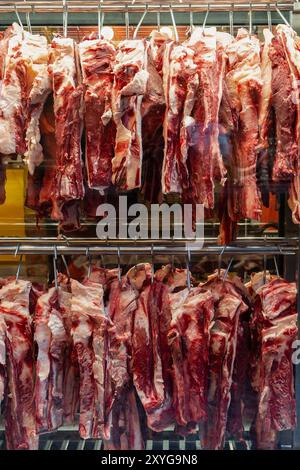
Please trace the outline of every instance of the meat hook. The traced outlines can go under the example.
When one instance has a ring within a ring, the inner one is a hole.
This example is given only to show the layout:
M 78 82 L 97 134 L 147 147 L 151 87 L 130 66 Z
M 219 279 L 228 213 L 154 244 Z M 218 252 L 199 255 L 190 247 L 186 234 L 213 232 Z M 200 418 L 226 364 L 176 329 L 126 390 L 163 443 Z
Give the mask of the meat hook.
M 229 22 L 230 32 L 231 36 L 234 36 L 234 4 L 232 4 L 232 7 L 229 12 Z
M 159 32 L 160 30 L 160 15 L 161 5 L 159 5 L 159 8 L 157 12 L 157 28 Z
M 20 16 L 17 9 L 17 5 L 14 5 L 14 8 L 16 16 L 18 20 L 19 24 L 22 29 L 24 29 L 23 24 L 21 20 Z
M 271 32 L 272 32 L 272 18 L 270 6 L 268 6 L 267 15 L 268 27 Z
M 280 276 L 278 265 L 275 254 L 273 257 L 274 265 L 275 265 L 275 269 L 277 277 L 281 277 Z
M 193 13 L 192 6 L 190 3 L 190 10 L 189 14 L 190 24 L 190 33 L 192 34 L 194 28 L 193 19 Z
M 219 279 L 221 275 L 222 257 L 225 251 L 226 247 L 226 245 L 224 245 L 218 258 L 218 275 Z
M 88 261 L 88 271 L 87 276 L 88 280 L 90 278 L 92 263 L 91 257 L 89 249 L 89 247 L 87 247 L 86 250 L 86 254 Z
M 26 19 L 27 27 L 29 32 L 32 33 L 32 30 L 30 18 L 30 13 L 28 12 L 26 12 Z M 25 4 L 27 0 L 24 0 L 24 2 Z
M 176 43 L 177 42 L 179 42 L 179 38 L 176 24 L 174 15 L 172 7 L 172 5 L 169 6 L 169 8 L 172 22 L 174 33 Z
M 153 284 L 154 280 L 154 248 L 152 243 L 151 248 L 151 284 Z
M 66 39 L 67 36 L 68 24 L 68 9 L 67 0 L 63 0 L 63 35 Z
M 56 261 L 57 259 L 57 247 L 55 244 L 53 248 L 54 248 L 53 262 L 54 280 L 55 289 L 57 290 L 58 288 L 58 284 L 57 267 Z
M 252 34 L 252 28 L 253 30 L 252 25 L 252 5 L 250 2 L 249 7 L 249 36 L 253 35 Z
M 291 25 L 290 24 L 286 19 L 279 9 L 277 5 L 277 3 L 275 3 L 275 10 L 276 10 L 278 14 L 286 25 L 291 28 Z
M 99 0 L 98 7 L 98 36 L 99 40 L 101 37 L 101 31 L 102 27 L 101 18 L 101 4 Z
M 16 274 L 16 283 L 18 282 L 21 268 L 23 256 L 23 253 L 22 255 L 21 253 L 20 258 Z M 15 256 L 17 256 L 19 252 L 20 246 L 19 242 L 18 244 L 15 251 Z
M 127 41 L 129 38 L 129 15 L 128 6 L 126 6 L 125 16 L 125 20 L 126 36 Z
M 205 28 L 207 21 L 210 10 L 209 3 L 207 6 L 207 10 L 205 15 L 202 27 L 203 33 L 204 36 L 205 34 Z
M 187 244 L 186 248 L 187 252 L 186 259 L 187 279 L 187 285 L 189 291 L 191 288 L 191 281 L 190 264 L 191 257 L 190 252 L 190 248 L 188 244 Z
M 230 260 L 230 261 L 227 267 L 223 277 L 223 281 L 225 281 L 227 277 L 229 271 L 234 259 L 234 258 L 233 256 Z
M 121 261 L 121 257 L 120 246 L 117 247 L 118 264 L 118 280 L 120 286 L 122 281 L 122 276 Z
M 133 34 L 133 39 L 136 39 L 137 35 L 138 32 L 142 24 L 144 19 L 147 14 L 148 10 L 148 6 L 146 3 L 145 8 L 145 10 Z

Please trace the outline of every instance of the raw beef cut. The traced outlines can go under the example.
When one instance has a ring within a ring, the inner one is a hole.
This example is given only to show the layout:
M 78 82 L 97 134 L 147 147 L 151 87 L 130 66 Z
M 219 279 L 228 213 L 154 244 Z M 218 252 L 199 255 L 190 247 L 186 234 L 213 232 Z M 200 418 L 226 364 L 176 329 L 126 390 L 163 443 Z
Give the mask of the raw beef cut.
M 52 218 L 61 221 L 65 220 L 70 208 L 70 203 L 83 199 L 84 195 L 84 190 L 82 170 L 81 149 L 81 144 L 83 104 L 83 85 L 79 84 L 80 76 L 77 58 L 77 52 L 75 44 L 73 40 L 69 38 L 60 38 L 58 37 L 53 39 L 50 47 L 49 60 L 49 70 L 52 82 L 54 98 L 56 152 L 54 178 L 52 189 Z
M 90 281 L 84 285 L 75 280 L 71 280 L 71 288 L 72 296 L 71 301 L 72 329 L 71 333 L 73 338 L 74 348 L 77 355 L 80 374 L 80 406 L 79 429 L 80 435 L 83 439 L 94 438 L 100 438 L 104 424 L 104 386 L 106 354 L 105 355 L 106 341 L 107 317 L 104 310 L 103 297 L 103 289 L 101 285 Z
M 112 162 L 112 182 L 121 190 L 127 191 L 140 187 L 141 183 L 142 149 L 141 120 L 141 104 L 146 91 L 147 83 L 149 75 L 147 71 L 147 45 L 145 40 L 127 40 L 121 42 L 118 47 L 113 70 L 114 76 L 114 82 L 112 92 L 112 102 L 113 116 L 116 127 L 116 139 L 114 155 Z
M 204 31 L 200 28 L 195 28 L 187 44 L 195 51 L 193 61 L 196 67 L 198 86 L 189 104 L 190 108 L 187 115 L 184 114 L 181 132 L 181 151 L 183 160 L 187 160 L 188 172 L 188 183 L 185 187 L 184 199 L 195 204 L 203 204 L 208 209 L 212 209 L 214 205 L 214 181 L 224 182 L 226 171 L 221 157 L 219 145 L 219 128 L 218 117 L 222 94 L 223 80 L 225 61 L 222 47 L 217 45 L 217 35 L 216 28 L 208 28 Z M 228 35 L 222 39 L 222 44 L 226 44 L 232 38 Z
M 0 411 L 1 409 L 1 405 L 4 398 L 4 394 L 6 381 L 6 326 L 4 318 L 0 315 Z
M 34 163 L 36 158 L 39 164 L 39 157 L 34 153 L 39 151 L 37 147 L 39 139 L 37 109 L 32 116 L 33 105 L 37 104 L 37 100 L 42 99 L 37 97 L 37 93 L 41 92 L 41 88 L 46 89 L 48 94 L 50 92 L 49 81 L 47 71 L 48 52 L 47 39 L 39 35 L 33 35 L 23 30 L 18 24 L 13 24 L 13 26 L 6 31 L 4 38 L 1 42 L 1 46 L 6 48 L 6 54 L 4 60 L 4 69 L 2 77 L 0 100 L 0 133 L 2 137 L 0 140 L 0 153 L 8 155 L 17 153 L 22 155 L 28 150 L 28 159 Z M 40 88 L 40 92 L 37 92 L 37 88 Z
M 38 440 L 36 429 L 34 398 L 34 372 L 33 339 L 31 326 L 30 301 L 31 284 L 29 281 L 17 280 L 11 280 L 4 285 L 0 290 L 0 316 L 5 323 L 6 327 L 6 349 L 7 371 L 7 385 L 8 391 L 5 414 L 6 444 L 7 448 L 16 450 L 20 449 L 35 450 L 38 446 Z
M 163 72 L 163 64 L 164 48 L 166 43 L 171 41 L 168 35 L 160 31 L 153 30 L 150 35 L 150 46 L 151 56 L 154 64 L 157 71 L 160 75 L 162 78 Z
M 202 287 L 197 287 L 190 290 L 186 289 L 169 295 L 172 315 L 171 326 L 168 337 L 173 360 L 173 384 L 174 388 L 173 395 L 173 401 L 176 413 L 176 420 L 179 426 L 192 427 L 207 417 L 207 384 L 209 349 L 209 327 L 214 315 L 214 309 L 213 298 L 210 292 L 202 289 Z
M 115 126 L 112 116 L 112 107 L 111 96 L 114 77 L 113 73 L 114 61 L 116 52 L 113 44 L 105 40 L 94 39 L 82 41 L 79 45 L 79 50 L 81 66 L 83 78 L 83 82 L 86 87 L 84 98 L 85 107 L 84 112 L 86 144 L 85 152 L 85 156 L 88 180 L 89 187 L 102 191 L 111 185 L 112 170 L 112 159 L 114 154 L 115 134 Z
M 149 74 L 149 78 L 147 84 L 146 92 L 143 98 L 141 110 L 142 116 L 142 135 L 143 151 L 142 174 L 142 191 L 146 199 L 152 203 L 157 202 L 161 191 L 160 185 L 164 146 L 163 131 L 163 124 L 165 108 L 165 103 L 163 85 L 162 79 L 155 67 L 155 63 L 152 54 L 150 45 L 148 48 L 147 70 Z
M 53 287 L 47 292 L 39 297 L 36 307 L 35 316 L 35 324 L 34 339 L 37 343 L 38 353 L 36 363 L 35 397 L 37 432 L 43 432 L 52 431 L 63 425 L 63 391 L 64 359 L 68 340 L 60 305 L 61 298 L 59 289 Z
M 233 222 L 237 222 L 243 218 L 259 219 L 261 211 L 261 202 L 256 180 L 256 171 L 258 136 L 258 108 L 262 85 L 260 58 L 260 44 L 257 38 L 249 35 L 246 30 L 240 29 L 236 38 L 226 49 L 228 57 L 228 66 L 226 76 L 227 105 L 232 111 L 234 126 L 231 137 L 232 152 L 229 163 L 229 186 L 228 215 Z
M 231 390 L 234 364 L 236 355 L 237 335 L 240 314 L 246 311 L 248 307 L 243 301 L 241 296 L 242 284 L 237 282 L 233 282 L 226 280 L 216 274 L 210 277 L 208 282 L 204 286 L 210 290 L 214 298 L 215 308 L 214 317 L 210 327 L 209 352 L 208 396 L 208 413 L 202 436 L 203 447 L 207 449 L 222 449 L 224 445 L 225 433 L 227 421 L 227 414 L 231 399 Z M 220 276 L 225 276 L 222 272 Z
M 166 110 L 164 122 L 164 157 L 162 173 L 162 190 L 163 194 L 174 193 L 182 193 L 183 187 L 187 185 L 188 178 L 187 157 L 187 145 L 189 141 L 189 128 L 194 122 L 191 113 L 194 105 L 195 95 L 199 83 L 194 60 L 194 50 L 186 45 L 180 45 L 173 42 L 170 42 L 165 45 L 163 63 L 163 82 L 166 104 Z
M 145 288 L 138 299 L 138 306 L 136 311 L 133 332 L 133 360 L 132 364 L 134 384 L 147 415 L 147 424 L 150 429 L 158 432 L 162 431 L 175 423 L 175 412 L 173 404 L 173 364 L 171 351 L 169 345 L 168 335 L 171 327 L 171 310 L 169 296 L 174 290 L 184 289 L 186 285 L 186 270 L 173 269 L 168 264 L 155 273 L 153 283 Z M 138 353 L 147 349 L 147 354 Z
M 292 355 L 294 350 L 292 345 L 297 336 L 297 315 L 296 300 L 297 292 L 295 283 L 290 283 L 274 276 L 266 281 L 270 281 L 258 288 L 253 286 L 254 294 L 254 312 L 251 325 L 256 345 L 255 355 L 252 360 L 253 368 L 253 387 L 258 393 L 258 411 L 256 419 L 256 431 L 257 447 L 261 449 L 271 449 L 275 447 L 277 438 L 277 431 L 292 429 L 296 426 L 296 407 Z
M 284 25 L 278 25 L 276 28 L 276 34 L 271 43 L 269 55 L 272 63 L 272 105 L 274 109 L 276 120 L 276 151 L 272 177 L 275 181 L 286 180 L 293 178 L 295 171 L 295 165 L 298 157 L 299 127 L 300 123 L 299 116 L 299 109 L 300 105 L 299 98 L 300 60 L 300 51 L 296 48 L 295 35 L 293 30 Z

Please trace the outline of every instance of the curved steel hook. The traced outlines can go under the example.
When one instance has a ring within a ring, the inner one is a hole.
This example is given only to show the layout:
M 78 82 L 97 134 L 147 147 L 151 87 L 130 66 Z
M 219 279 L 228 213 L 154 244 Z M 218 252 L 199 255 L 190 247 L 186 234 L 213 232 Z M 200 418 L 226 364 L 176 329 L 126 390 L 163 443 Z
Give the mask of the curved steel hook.
M 17 9 L 17 5 L 14 5 L 14 8 L 16 16 L 18 20 L 18 22 L 21 28 L 24 29 L 23 24 L 21 20 L 20 16 Z
M 21 254 L 20 257 L 19 263 L 17 269 L 15 279 L 16 277 L 16 283 L 18 282 L 21 268 L 23 256 L 23 254 Z M 19 242 L 18 244 L 15 251 L 15 256 L 17 256 L 19 252 L 20 246 Z
M 187 249 L 186 261 L 187 277 L 187 285 L 189 291 L 191 288 L 191 281 L 190 264 L 191 257 L 190 253 L 190 249 L 188 245 L 187 245 L 186 249 Z
M 63 2 L 63 35 L 66 39 L 67 36 L 68 28 L 68 9 L 67 0 L 62 0 Z
M 153 284 L 154 280 L 154 248 L 152 243 L 151 248 L 151 284 Z
M 252 34 L 252 3 L 250 3 L 249 6 L 249 36 L 253 35 Z
M 30 33 L 32 33 L 32 30 L 30 18 L 30 13 L 28 12 L 26 12 L 26 18 L 27 28 Z M 27 0 L 24 0 L 24 2 L 25 4 Z
M 222 276 L 221 275 L 222 258 L 223 255 L 226 249 L 226 245 L 224 245 L 220 254 L 219 253 L 218 262 L 218 277 Z
M 127 41 L 129 38 L 129 15 L 128 6 L 126 6 L 125 16 L 125 20 L 126 36 Z
M 146 3 L 145 8 L 145 10 L 133 34 L 133 39 L 136 39 L 137 34 L 142 24 L 144 19 L 147 14 L 148 10 L 148 6 Z
M 169 8 L 172 21 L 173 29 L 176 43 L 177 42 L 179 42 L 179 39 L 178 32 L 173 11 L 172 6 L 171 4 L 169 7 Z
M 56 265 L 57 257 L 57 247 L 55 244 L 53 248 L 54 249 L 53 262 L 54 280 L 55 289 L 58 289 L 58 284 L 57 267 L 57 263 Z
M 234 5 L 233 3 L 229 12 L 229 20 L 230 32 L 231 36 L 234 36 Z
M 121 255 L 120 246 L 117 247 L 118 264 L 118 280 L 120 286 L 122 282 L 122 277 L 121 260 Z
M 268 27 L 271 32 L 272 32 L 272 17 L 271 12 L 270 5 L 268 6 L 267 15 Z

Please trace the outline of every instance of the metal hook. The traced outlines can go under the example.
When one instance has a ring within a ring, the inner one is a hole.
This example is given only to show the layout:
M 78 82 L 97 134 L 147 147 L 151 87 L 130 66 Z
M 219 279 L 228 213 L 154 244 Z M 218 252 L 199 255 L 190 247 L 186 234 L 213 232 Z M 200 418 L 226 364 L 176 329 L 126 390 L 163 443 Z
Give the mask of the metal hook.
M 154 251 L 153 243 L 151 246 L 151 284 L 153 284 L 154 280 L 154 254 L 153 249 Z
M 122 276 L 121 261 L 121 257 L 120 246 L 117 247 L 118 264 L 118 280 L 120 286 L 122 282 Z
M 170 4 L 169 8 L 172 21 L 173 28 L 174 32 L 175 40 L 177 42 L 179 42 L 179 38 L 176 24 L 175 19 L 173 12 L 172 6 Z
M 268 27 L 271 32 L 272 32 L 272 17 L 271 12 L 270 5 L 268 6 L 267 15 Z
M 280 276 L 277 260 L 275 255 L 274 254 L 273 259 L 275 267 L 275 269 L 277 277 L 281 277 Z
M 68 11 L 67 0 L 63 0 L 63 35 L 66 39 L 67 36 L 68 22 Z
M 234 258 L 233 256 L 230 260 L 230 261 L 227 267 L 223 277 L 223 281 L 225 281 L 227 277 L 229 271 L 234 259 Z
M 187 249 L 186 261 L 187 277 L 187 285 L 189 291 L 191 288 L 191 282 L 190 265 L 190 249 L 188 245 L 187 245 L 186 249 Z
M 192 6 L 190 3 L 189 21 L 190 19 L 190 32 L 192 33 L 194 28 L 193 19 L 193 13 Z
M 225 251 L 226 247 L 226 245 L 224 245 L 220 254 L 218 258 L 218 276 L 219 278 L 221 274 L 222 258 L 222 257 Z
M 18 20 L 19 24 L 22 29 L 24 29 L 23 24 L 21 20 L 20 16 L 17 9 L 17 5 L 14 5 L 14 8 L 16 16 Z
M 126 34 L 126 38 L 128 41 L 129 37 L 129 16 L 128 5 L 126 8 L 125 15 L 125 20 Z
M 29 32 L 32 33 L 32 30 L 30 18 L 30 13 L 28 12 L 26 12 L 26 19 L 27 27 Z M 25 4 L 27 0 L 24 0 L 24 2 Z
M 277 5 L 277 3 L 275 3 L 275 8 L 278 14 L 287 26 L 291 28 L 291 25 L 290 24 L 286 19 L 279 9 Z
M 99 0 L 98 7 L 98 37 L 100 40 L 101 36 L 102 23 L 101 12 L 101 3 Z
M 249 36 L 253 35 L 252 34 L 252 5 L 250 2 L 249 7 Z
M 209 13 L 210 9 L 209 4 L 206 6 L 208 7 L 206 12 L 202 27 L 203 33 L 204 36 L 204 32 L 205 28 Z
M 58 284 L 57 267 L 56 261 L 57 259 L 57 247 L 58 246 L 54 245 L 53 249 L 54 247 L 53 263 L 54 279 L 55 290 L 56 289 L 58 289 Z
M 86 255 L 88 262 L 88 267 L 87 278 L 89 279 L 90 277 L 92 265 L 90 251 L 89 252 L 89 247 L 87 247 L 86 250 Z
M 19 262 L 18 267 L 16 273 L 16 283 L 18 282 L 21 268 L 23 256 L 21 253 Z M 20 244 L 18 244 L 15 251 L 15 256 L 17 256 L 19 252 L 20 246 Z
M 232 7 L 229 12 L 229 20 L 230 32 L 231 36 L 234 36 L 234 10 L 233 12 L 234 8 L 234 4 L 232 4 Z
M 160 17 L 161 5 L 159 5 L 159 8 L 157 12 L 157 28 L 159 32 L 160 30 Z
M 68 277 L 69 280 L 71 276 L 70 275 L 69 269 L 64 255 L 61 255 L 62 260 Z
M 142 24 L 144 19 L 147 14 L 148 10 L 148 6 L 146 3 L 145 8 L 145 10 L 135 30 L 133 35 L 133 39 L 136 39 L 137 35 L 138 32 Z

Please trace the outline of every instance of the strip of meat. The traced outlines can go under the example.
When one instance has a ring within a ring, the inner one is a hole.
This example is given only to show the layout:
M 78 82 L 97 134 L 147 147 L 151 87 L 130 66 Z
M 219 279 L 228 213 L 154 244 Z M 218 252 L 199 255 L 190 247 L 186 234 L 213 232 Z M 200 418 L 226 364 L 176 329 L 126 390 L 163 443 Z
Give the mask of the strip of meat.
M 100 284 L 92 283 L 91 281 L 84 285 L 75 280 L 71 280 L 71 286 L 72 296 L 71 301 L 72 323 L 72 334 L 74 345 L 78 360 L 80 373 L 80 409 L 79 428 L 80 436 L 85 439 L 90 438 L 99 438 L 102 432 L 102 428 L 104 424 L 104 410 L 103 403 L 105 368 L 105 334 L 107 326 L 107 318 L 104 310 L 103 297 L 103 289 Z
M 202 204 L 209 209 L 214 208 L 214 181 L 224 182 L 226 171 L 221 156 L 219 146 L 219 128 L 218 117 L 222 94 L 222 86 L 225 62 L 221 47 L 217 47 L 217 37 L 216 28 L 208 28 L 204 31 L 200 28 L 195 28 L 188 42 L 189 47 L 193 48 L 195 52 L 193 60 L 197 70 L 198 84 L 189 114 L 188 125 L 183 124 L 181 136 L 181 147 L 187 160 L 189 175 L 188 191 L 186 199 L 196 203 Z M 185 149 L 186 144 L 190 149 Z
M 171 41 L 168 35 L 160 31 L 153 30 L 150 35 L 150 45 L 149 43 L 152 59 L 154 64 L 157 71 L 160 75 L 162 78 L 163 72 L 163 58 L 164 48 L 167 42 L 171 42 Z
M 4 398 L 4 394 L 6 381 L 6 326 L 4 318 L 3 319 L 1 315 L 0 318 L 0 411 L 1 409 L 1 405 Z
M 231 165 L 230 184 L 232 188 L 228 208 L 230 218 L 234 221 L 244 218 L 259 219 L 261 211 L 260 195 L 256 183 L 256 170 L 258 135 L 258 104 L 262 86 L 260 60 L 260 44 L 258 39 L 249 35 L 246 30 L 240 29 L 236 38 L 226 49 L 229 60 L 228 71 L 226 75 L 226 84 L 228 91 L 229 104 L 235 115 L 235 125 L 232 138 L 233 152 Z
M 113 44 L 105 40 L 94 39 L 84 41 L 79 44 L 79 50 L 81 66 L 83 77 L 83 82 L 86 86 L 84 99 L 85 103 L 85 109 L 84 113 L 85 123 L 86 147 L 86 163 L 89 187 L 102 191 L 111 185 L 112 167 L 112 159 L 114 154 L 115 134 L 115 125 L 112 118 L 112 109 L 111 96 L 114 76 L 113 75 L 114 60 L 116 52 Z
M 274 165 L 273 170 L 273 179 L 276 181 L 293 179 L 295 171 L 295 165 L 298 155 L 299 127 L 300 124 L 298 91 L 300 75 L 300 53 L 295 46 L 295 34 L 293 30 L 284 25 L 279 25 L 276 29 L 276 35 L 272 40 L 269 54 L 272 64 L 272 104 L 275 112 L 276 120 L 276 138 L 277 145 Z
M 115 153 L 112 162 L 112 182 L 121 190 L 131 190 L 140 187 L 141 183 L 142 151 L 141 118 L 141 106 L 144 93 L 145 95 L 149 73 L 147 71 L 147 48 L 145 40 L 127 40 L 121 42 L 118 47 L 113 70 L 114 76 L 114 82 L 112 92 L 112 102 L 113 116 L 116 127 L 116 136 Z
M 210 326 L 210 330 L 208 392 L 208 412 L 207 421 L 203 430 L 202 440 L 204 448 L 217 450 L 223 448 L 227 421 L 227 414 L 231 399 L 231 390 L 234 364 L 236 355 L 237 335 L 240 314 L 246 311 L 248 307 L 243 301 L 241 295 L 234 282 L 226 281 L 214 274 L 204 286 L 210 289 L 214 297 L 215 307 L 214 318 Z
M 193 61 L 194 57 L 194 50 L 186 45 L 179 45 L 173 42 L 165 44 L 163 63 L 163 82 L 166 104 L 166 110 L 164 122 L 164 141 L 165 141 L 163 166 L 162 173 L 162 190 L 163 194 L 174 193 L 182 193 L 183 187 L 183 183 L 187 184 L 188 173 L 187 162 L 187 152 L 191 136 L 189 130 L 194 123 L 191 113 L 194 104 L 195 94 L 198 84 L 198 78 L 196 72 L 196 67 Z
M 6 448 L 13 450 L 22 449 L 35 450 L 38 446 L 38 440 L 36 429 L 34 402 L 34 371 L 33 348 L 33 339 L 31 327 L 31 318 L 29 310 L 30 300 L 31 282 L 20 280 L 19 281 L 11 280 L 0 289 L 0 317 L 5 320 L 6 330 L 7 377 L 7 384 L 9 392 L 5 409 Z
M 177 293 L 168 295 L 172 313 L 171 328 L 169 332 L 168 337 L 173 359 L 174 366 L 174 391 L 173 400 L 176 412 L 176 421 L 181 426 L 192 426 L 196 424 L 207 417 L 207 388 L 209 333 L 209 326 L 213 317 L 213 298 L 210 292 L 198 287 L 190 290 L 186 289 Z
M 296 408 L 292 356 L 293 350 L 292 345 L 297 336 L 297 316 L 296 301 L 297 291 L 295 283 L 290 283 L 282 279 L 273 277 L 269 282 L 255 290 L 256 291 L 252 324 L 253 334 L 256 341 L 256 355 L 252 361 L 256 360 L 253 377 L 253 386 L 258 393 L 258 411 L 256 421 L 256 431 L 257 447 L 263 449 L 275 449 L 278 431 L 293 429 L 296 425 Z
M 60 38 L 58 37 L 53 39 L 50 49 L 49 58 L 49 70 L 52 82 L 54 98 L 56 152 L 55 171 L 52 189 L 52 203 L 53 205 L 51 217 L 56 220 L 64 221 L 63 206 L 70 201 L 81 200 L 84 196 L 84 190 L 82 170 L 81 151 L 81 144 L 83 105 L 83 85 L 78 84 L 79 78 L 79 70 L 77 64 L 77 53 L 74 41 L 69 38 Z
M 37 302 L 35 318 L 35 329 L 34 338 L 38 347 L 38 353 L 36 365 L 35 399 L 37 428 L 38 432 L 53 431 L 63 424 L 63 388 L 64 360 L 67 344 L 67 335 L 64 324 L 63 317 L 60 310 L 60 298 L 59 291 L 54 287 L 44 294 L 40 296 Z

